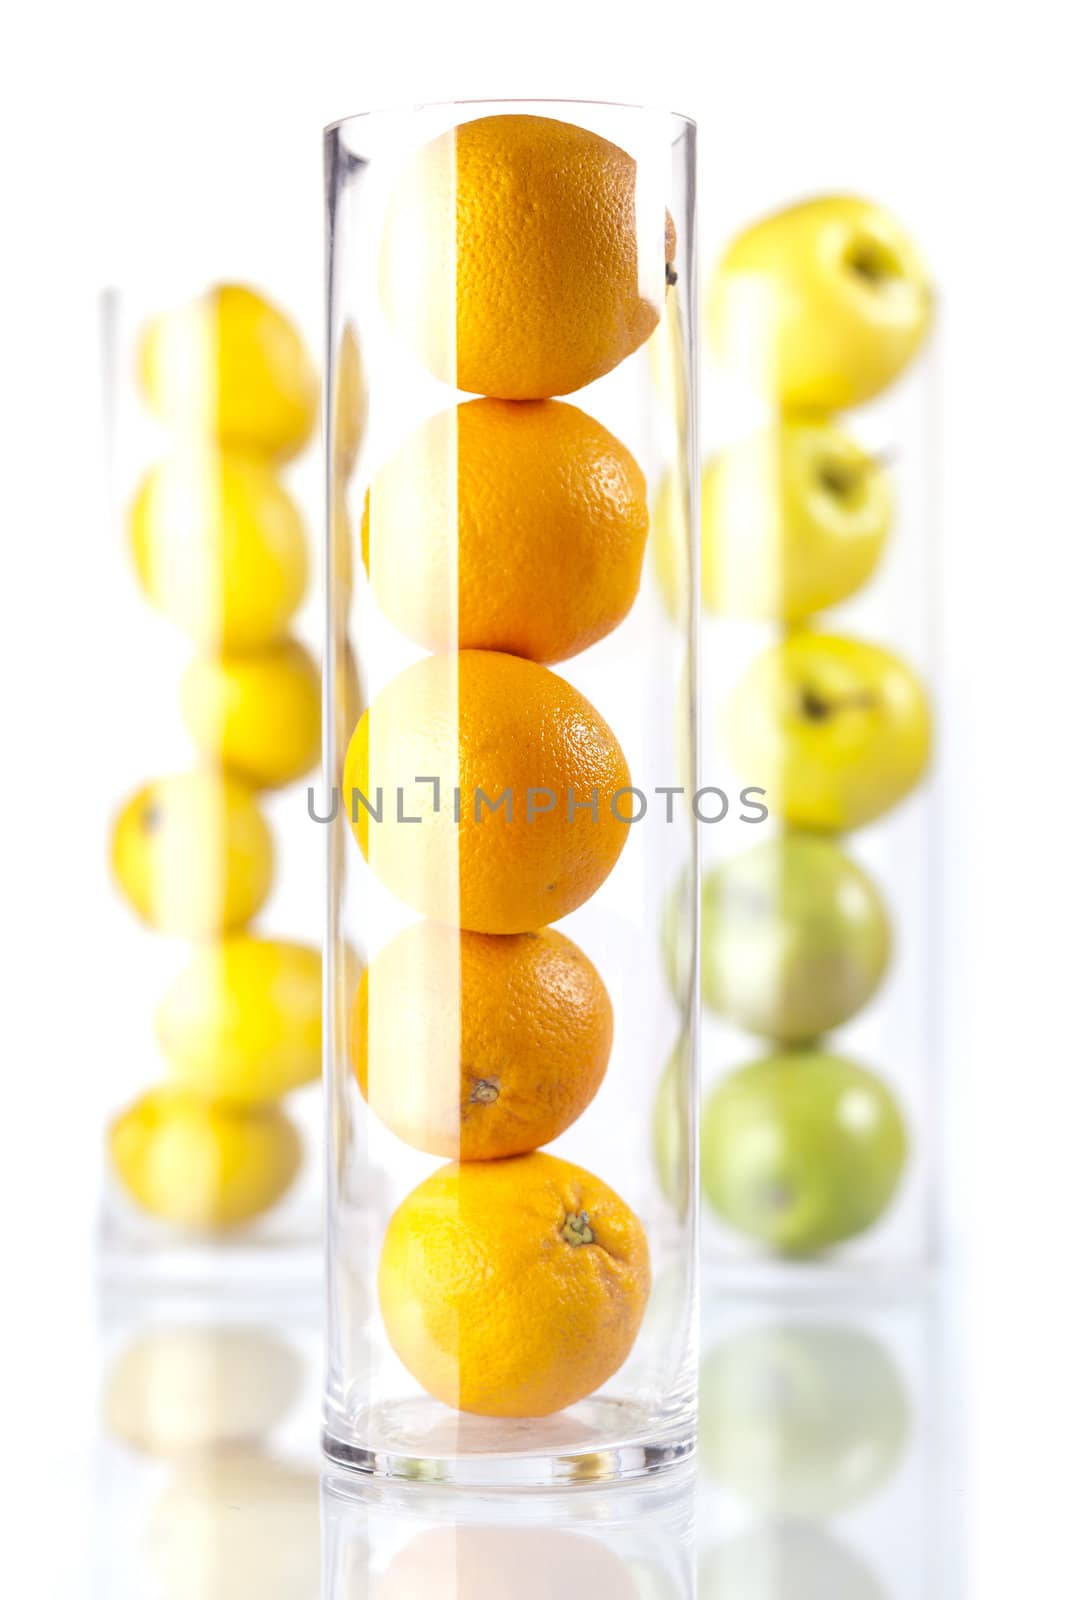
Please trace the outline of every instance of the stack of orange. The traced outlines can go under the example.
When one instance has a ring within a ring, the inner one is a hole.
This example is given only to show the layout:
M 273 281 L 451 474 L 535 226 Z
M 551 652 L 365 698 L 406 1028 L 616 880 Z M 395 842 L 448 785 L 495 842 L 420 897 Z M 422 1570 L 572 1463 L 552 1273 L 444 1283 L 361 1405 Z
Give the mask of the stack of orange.
M 396 1209 L 383 1244 L 378 1286 L 385 1329 L 399 1357 L 431 1396 L 468 1412 L 508 1417 L 549 1414 L 592 1393 L 625 1361 L 640 1327 L 651 1281 L 647 1246 L 640 1220 L 608 1186 L 587 1171 L 541 1151 L 579 1117 L 599 1090 L 612 1045 L 612 1003 L 597 969 L 574 943 L 549 925 L 587 901 L 614 868 L 627 836 L 629 768 L 615 735 L 595 708 L 550 667 L 595 644 L 624 621 L 638 590 L 648 525 L 645 479 L 628 449 L 589 414 L 559 399 L 614 369 L 651 335 L 660 307 L 640 291 L 633 158 L 592 132 L 547 118 L 507 114 L 469 121 L 421 150 L 395 188 L 383 237 L 381 295 L 394 330 L 436 375 L 477 396 L 424 422 L 372 478 L 362 516 L 362 555 L 378 606 L 399 630 L 431 652 L 388 683 L 353 731 L 345 763 L 344 790 L 360 849 L 381 881 L 424 917 L 384 947 L 364 972 L 352 1014 L 351 1045 L 357 1080 L 374 1113 L 409 1146 L 449 1159 Z M 666 279 L 672 279 L 673 225 L 666 219 Z

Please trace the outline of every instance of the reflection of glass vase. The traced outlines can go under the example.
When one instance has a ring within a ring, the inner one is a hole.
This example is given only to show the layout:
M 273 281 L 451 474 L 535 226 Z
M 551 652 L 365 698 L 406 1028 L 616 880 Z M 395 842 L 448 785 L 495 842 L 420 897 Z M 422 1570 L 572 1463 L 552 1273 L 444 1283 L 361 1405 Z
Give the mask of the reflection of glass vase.
M 484 103 L 351 118 L 328 129 L 330 551 L 327 794 L 317 808 L 329 820 L 330 1340 L 325 1446 L 334 1460 L 369 1472 L 479 1484 L 533 1484 L 632 1476 L 687 1456 L 694 1441 L 695 1117 L 691 971 L 679 973 L 680 1007 L 660 968 L 657 923 L 662 886 L 683 877 L 684 916 L 695 922 L 694 663 L 689 615 L 697 553 L 692 547 L 694 128 L 681 117 L 613 106 Z M 676 594 L 664 608 L 645 560 L 651 489 L 669 476 L 678 497 Z M 675 1157 L 672 1183 L 657 1171 L 654 1130 L 665 1124 Z M 347 1306 L 348 1283 L 376 1285 L 369 1316 Z M 353 657 L 370 710 L 345 701 Z M 656 1095 L 673 1051 L 669 1095 Z
M 101 975 L 99 1029 L 110 1041 L 101 1064 L 101 1138 L 106 1176 L 100 1227 L 102 1270 L 110 1283 L 255 1284 L 273 1276 L 312 1285 L 319 1275 L 321 1152 L 321 966 L 314 881 L 319 839 L 307 821 L 304 789 L 317 770 L 321 747 L 320 628 L 310 605 L 315 573 L 319 382 L 310 329 L 299 321 L 308 292 L 280 266 L 257 287 L 171 271 L 144 289 L 108 293 L 103 303 L 104 371 L 112 546 L 102 570 L 113 637 L 105 656 L 109 730 L 101 762 L 101 853 L 110 852 L 112 894 L 99 907 L 101 939 L 110 956 Z

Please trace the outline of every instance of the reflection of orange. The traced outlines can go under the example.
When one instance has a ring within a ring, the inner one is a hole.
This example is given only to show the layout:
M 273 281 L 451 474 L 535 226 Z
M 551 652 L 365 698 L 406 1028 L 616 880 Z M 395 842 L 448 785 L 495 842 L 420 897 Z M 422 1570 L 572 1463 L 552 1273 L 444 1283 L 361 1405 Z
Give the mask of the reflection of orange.
M 468 393 L 531 400 L 575 392 L 612 369 L 646 341 L 658 322 L 664 289 L 664 262 L 674 258 L 675 238 L 670 217 L 639 240 L 635 202 L 637 165 L 630 155 L 592 131 L 553 119 L 525 114 L 480 117 L 445 133 L 421 150 L 398 184 L 389 207 L 381 267 L 382 297 L 390 318 L 436 375 Z
M 612 1011 L 609 996 L 594 966 L 575 944 L 554 930 L 495 937 L 423 922 L 407 928 L 377 955 L 361 978 L 352 1017 L 352 1055 L 359 1086 L 378 1116 L 405 1142 L 434 1154 L 467 1160 L 488 1160 L 527 1152 L 555 1139 L 582 1113 L 594 1096 L 606 1070 L 612 1039 Z
M 639 1219 L 607 1185 L 583 1169 L 542 1152 L 501 1161 L 451 1164 L 436 1171 L 403 1201 L 391 1219 L 383 1245 L 378 1280 L 382 1315 L 391 1345 L 410 1372 L 433 1397 L 464 1411 L 499 1417 L 543 1416 L 572 1405 L 604 1384 L 626 1359 L 640 1327 L 651 1284 L 647 1241 Z
M 645 481 L 630 452 L 602 425 L 577 408 L 561 402 L 525 403 L 480 398 L 435 416 L 412 434 L 372 481 L 363 516 L 363 555 L 379 604 L 397 627 L 432 651 L 458 647 L 500 650 L 547 663 L 569 658 L 608 634 L 628 613 L 638 590 L 648 525 Z
M 377 875 L 393 892 L 427 916 L 480 932 L 515 933 L 543 927 L 575 909 L 600 887 L 622 850 L 634 803 L 630 793 L 615 798 L 631 781 L 618 740 L 593 706 L 573 687 L 543 666 L 497 652 L 464 651 L 421 659 L 391 681 L 360 720 L 349 744 L 344 773 L 344 800 L 362 852 Z M 378 807 L 382 818 L 373 821 L 359 795 Z
M 638 1581 L 609 1546 L 607 1531 L 600 1537 L 544 1526 L 501 1527 L 481 1524 L 431 1528 L 417 1534 L 394 1556 L 376 1592 L 380 1600 L 407 1600 L 431 1594 L 438 1600 L 545 1600 L 638 1600 Z

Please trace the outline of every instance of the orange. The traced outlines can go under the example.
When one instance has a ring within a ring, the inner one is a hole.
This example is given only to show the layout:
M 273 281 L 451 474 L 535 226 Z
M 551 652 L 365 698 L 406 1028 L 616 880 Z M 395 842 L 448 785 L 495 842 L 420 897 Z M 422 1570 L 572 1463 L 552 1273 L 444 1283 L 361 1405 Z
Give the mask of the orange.
M 361 977 L 352 1016 L 351 1055 L 360 1087 L 376 1114 L 403 1140 L 421 1150 L 466 1161 L 495 1159 L 528 1152 L 557 1138 L 589 1106 L 604 1076 L 612 1044 L 613 1018 L 609 995 L 595 967 L 575 944 L 555 930 L 492 937 L 423 921 L 404 930 L 375 957 Z
M 645 1233 L 636 1215 L 606 1184 L 578 1166 L 539 1151 L 505 1161 L 449 1164 L 431 1175 L 400 1204 L 386 1229 L 378 1275 L 380 1304 L 387 1335 L 400 1360 L 431 1396 L 463 1411 L 498 1417 L 542 1417 L 576 1403 L 604 1384 L 626 1359 L 639 1331 L 650 1289 L 651 1275 Z
M 593 132 L 555 119 L 511 113 L 480 118 L 448 131 L 420 150 L 397 182 L 386 219 L 380 275 L 383 304 L 395 328 L 437 377 L 467 392 L 513 399 L 537 399 L 574 392 L 613 369 L 647 340 L 660 318 L 675 249 L 675 231 L 670 217 L 654 205 L 635 207 L 637 165 L 629 154 Z
M 516 933 L 542 927 L 575 910 L 601 886 L 623 849 L 632 808 L 629 771 L 617 739 L 599 713 L 576 689 L 543 666 L 496 652 L 465 651 L 420 659 L 388 683 L 358 723 L 347 750 L 343 781 L 344 805 L 367 863 L 393 893 L 426 916 L 484 933 Z
M 554 401 L 521 403 L 481 398 L 435 416 L 419 428 L 377 474 L 367 494 L 362 525 L 363 558 L 381 609 L 400 630 L 430 650 L 477 648 L 504 651 L 542 662 L 563 661 L 604 637 L 626 617 L 637 594 L 649 522 L 645 479 L 629 451 L 602 425 L 574 406 Z

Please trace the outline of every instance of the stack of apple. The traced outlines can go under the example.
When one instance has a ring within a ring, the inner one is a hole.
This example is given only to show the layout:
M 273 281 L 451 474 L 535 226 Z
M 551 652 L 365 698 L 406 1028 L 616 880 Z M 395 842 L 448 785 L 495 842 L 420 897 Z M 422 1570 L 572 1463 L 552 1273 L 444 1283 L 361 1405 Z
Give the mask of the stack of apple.
M 933 313 L 932 289 L 913 243 L 886 211 L 857 198 L 823 198 L 788 207 L 744 231 L 727 249 L 710 284 L 710 335 L 720 369 L 762 404 L 763 425 L 707 463 L 702 484 L 703 605 L 713 616 L 771 625 L 775 641 L 750 660 L 726 699 L 721 732 L 728 757 L 744 782 L 766 790 L 769 836 L 710 871 L 703 884 L 702 997 L 710 1012 L 763 1040 L 763 1053 L 716 1085 L 703 1110 L 701 1176 L 705 1197 L 728 1227 L 782 1256 L 808 1257 L 862 1234 L 888 1211 L 908 1159 L 908 1135 L 897 1099 L 877 1072 L 837 1051 L 826 1037 L 867 1007 L 885 979 L 891 955 L 891 920 L 880 889 L 849 852 L 841 837 L 886 815 L 921 782 L 930 754 L 930 717 L 925 687 L 887 643 L 846 634 L 821 616 L 876 580 L 895 520 L 889 466 L 860 446 L 838 414 L 870 402 L 890 387 L 922 347 Z M 675 973 L 683 972 L 675 906 L 667 919 L 667 951 Z M 662 538 L 661 576 L 677 557 Z

